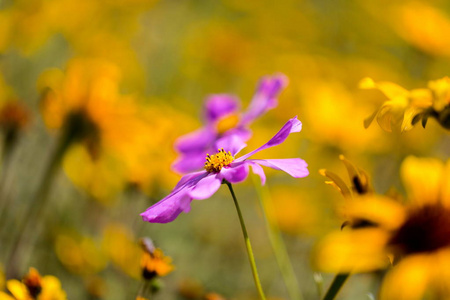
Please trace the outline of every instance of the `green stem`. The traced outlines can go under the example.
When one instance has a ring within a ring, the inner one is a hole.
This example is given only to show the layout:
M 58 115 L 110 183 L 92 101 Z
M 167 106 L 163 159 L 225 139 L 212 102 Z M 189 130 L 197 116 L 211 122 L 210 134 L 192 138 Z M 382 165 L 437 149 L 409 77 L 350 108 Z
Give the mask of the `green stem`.
M 340 273 L 335 276 L 335 277 L 323 299 L 324 300 L 330 300 L 334 299 L 350 275 L 350 273 Z
M 254 281 L 260 297 L 262 300 L 266 299 L 260 282 L 253 253 L 251 244 L 248 235 L 243 217 L 236 197 L 231 184 L 232 183 L 226 182 L 232 196 L 239 218 L 246 246 L 248 256 L 253 275 Z
M 298 285 L 298 282 L 290 259 L 280 231 L 276 221 L 271 216 L 270 212 L 274 210 L 273 204 L 267 189 L 256 183 L 256 177 L 252 177 L 264 213 L 268 235 L 278 265 L 291 300 L 301 300 L 303 299 L 301 291 Z
M 35 195 L 28 207 L 18 229 L 18 235 L 9 251 L 9 255 L 7 260 L 6 273 L 7 278 L 18 277 L 19 273 L 23 272 L 22 267 L 28 263 L 29 257 L 33 250 L 36 241 L 40 234 L 43 221 L 45 218 L 45 213 L 48 202 L 48 193 L 54 178 L 60 165 L 62 158 L 72 141 L 69 136 L 63 135 L 59 140 L 50 162 L 46 169 Z

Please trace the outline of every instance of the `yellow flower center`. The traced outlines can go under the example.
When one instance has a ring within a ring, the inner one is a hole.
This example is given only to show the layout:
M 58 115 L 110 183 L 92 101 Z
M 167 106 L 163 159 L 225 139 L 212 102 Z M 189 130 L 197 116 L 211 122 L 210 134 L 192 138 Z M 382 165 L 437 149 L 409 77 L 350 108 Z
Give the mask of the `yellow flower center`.
M 207 154 L 205 165 L 205 170 L 209 173 L 218 173 L 224 166 L 228 166 L 229 165 L 235 160 L 230 151 L 226 152 L 223 148 L 219 150 L 217 154 L 211 155 Z
M 239 121 L 239 119 L 238 115 L 234 114 L 231 114 L 220 118 L 216 124 L 217 131 L 220 135 L 223 134 L 229 130 L 235 128 Z

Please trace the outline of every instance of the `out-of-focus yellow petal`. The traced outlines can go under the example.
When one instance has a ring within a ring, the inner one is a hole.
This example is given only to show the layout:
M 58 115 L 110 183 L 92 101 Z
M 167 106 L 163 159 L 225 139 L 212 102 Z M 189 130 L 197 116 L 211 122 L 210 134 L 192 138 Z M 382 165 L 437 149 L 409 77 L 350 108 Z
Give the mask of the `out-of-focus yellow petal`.
M 67 299 L 66 294 L 63 289 L 62 290 L 61 284 L 58 278 L 54 276 L 47 275 L 42 278 L 42 290 L 38 298 L 38 299 L 47 300 L 63 300 Z
M 443 32 L 450 32 L 450 20 L 443 12 L 428 4 L 427 1 L 408 1 L 403 4 L 393 11 L 396 18 L 392 18 L 393 24 L 399 35 L 407 41 L 422 50 L 430 54 L 440 56 L 450 56 L 450 40 L 441 34 Z
M 346 217 L 350 219 L 358 219 L 367 220 L 379 225 L 381 227 L 388 230 L 396 229 L 404 222 L 406 215 L 405 207 L 389 198 L 381 196 L 373 196 L 366 196 L 358 197 L 354 199 L 350 199 L 347 203 L 345 210 Z
M 137 242 L 133 238 L 132 232 L 127 228 L 120 224 L 110 224 L 105 228 L 104 233 L 103 247 L 105 251 L 109 256 L 113 263 L 130 276 L 136 279 L 140 279 L 140 259 L 142 251 Z
M 450 207 L 450 160 L 449 158 L 445 164 L 442 177 L 442 181 L 441 198 L 441 202 L 445 204 L 448 207 Z
M 440 200 L 440 193 L 444 171 L 443 164 L 440 160 L 432 158 L 419 158 L 411 156 L 408 156 L 403 162 L 400 170 L 401 176 L 410 198 L 414 203 L 420 205 L 433 204 Z
M 397 98 L 397 100 L 388 101 L 383 104 L 378 113 L 377 118 L 378 123 L 382 129 L 388 132 L 392 132 L 392 124 L 396 127 L 400 126 L 403 120 L 405 110 L 408 104 L 406 98 Z
M 318 172 L 323 176 L 327 177 L 332 180 L 330 181 L 326 181 L 326 184 L 332 185 L 334 187 L 340 192 L 341 192 L 345 199 L 346 198 L 351 198 L 352 195 L 350 189 L 348 188 L 346 183 L 336 174 L 332 172 L 325 169 L 322 169 Z
M 384 249 L 389 237 L 388 233 L 378 228 L 367 228 L 365 229 L 337 231 L 330 234 L 320 241 L 316 248 L 314 262 L 318 269 L 327 272 L 363 272 L 376 270 L 386 267 L 389 263 L 388 257 Z
M 432 263 L 433 261 L 429 255 L 413 255 L 405 258 L 388 273 L 382 285 L 380 296 L 380 300 L 414 300 L 422 299 L 431 278 L 433 268 L 435 268 Z
M 4 292 L 1 292 L 0 290 L 0 300 L 17 300 Z
M 29 294 L 25 285 L 21 282 L 17 280 L 13 279 L 12 280 L 8 280 L 6 284 L 7 288 L 11 293 L 17 300 L 28 300 L 30 299 Z
M 433 106 L 436 111 L 441 111 L 446 106 L 450 104 L 450 78 L 448 77 L 444 77 L 444 78 L 437 80 L 431 81 L 428 83 L 428 87 L 432 90 L 435 96 Z
M 419 114 L 423 112 L 424 108 L 410 107 L 405 110 L 402 123 L 400 128 L 402 132 L 403 131 L 407 131 L 412 129 L 414 125 L 413 122 L 414 118 Z
M 390 82 L 375 82 L 370 78 L 365 78 L 360 81 L 359 86 L 360 88 L 365 89 L 377 89 L 383 93 L 388 99 L 393 100 L 399 98 L 404 98 L 408 97 L 408 91 L 402 87 L 394 83 Z

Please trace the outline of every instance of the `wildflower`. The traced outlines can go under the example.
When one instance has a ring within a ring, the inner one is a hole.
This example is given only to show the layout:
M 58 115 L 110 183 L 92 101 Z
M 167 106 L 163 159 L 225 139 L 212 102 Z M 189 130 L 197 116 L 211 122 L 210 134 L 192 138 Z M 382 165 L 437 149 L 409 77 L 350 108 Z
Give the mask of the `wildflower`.
M 75 232 L 68 231 L 66 232 L 62 232 L 55 238 L 55 252 L 59 260 L 66 269 L 73 273 L 84 276 L 94 274 L 99 272 L 107 266 L 107 259 L 105 254 L 92 237 L 83 236 Z
M 389 99 L 383 103 L 380 108 L 364 121 L 364 126 L 367 128 L 372 122 L 375 117 L 381 128 L 389 132 L 393 131 L 391 126 L 400 127 L 401 131 L 407 131 L 412 129 L 415 124 L 421 121 L 424 129 L 426 125 L 429 117 L 435 118 L 442 127 L 450 130 L 450 78 L 446 77 L 438 80 L 428 82 L 428 88 L 420 89 L 414 89 L 409 91 L 393 83 L 387 82 L 381 82 L 375 83 L 371 78 L 366 78 L 361 81 L 360 87 L 366 89 L 378 89 Z
M 331 180 L 324 182 L 336 188 L 343 196 L 348 201 L 365 195 L 369 195 L 373 193 L 372 187 L 367 173 L 353 164 L 342 155 L 338 158 L 345 164 L 350 182 L 350 184 L 348 184 L 338 175 L 333 172 L 323 169 L 319 170 L 320 174 L 330 179 Z M 359 218 L 349 212 L 347 205 L 345 202 L 341 209 L 341 213 L 346 220 L 341 226 L 341 229 L 348 225 L 354 228 L 376 225 L 365 219 Z
M 112 263 L 123 272 L 134 279 L 138 279 L 141 277 L 140 262 L 140 257 L 142 253 L 141 247 L 136 242 L 133 232 L 127 227 L 119 223 L 113 223 L 108 225 L 104 228 L 103 237 L 103 247 Z
M 173 271 L 174 267 L 171 263 L 171 258 L 164 255 L 163 251 L 159 248 L 155 248 L 151 249 L 145 248 L 144 252 L 141 258 L 141 263 L 142 277 L 147 280 L 153 279 L 157 277 L 165 276 Z
M 66 138 L 68 144 L 64 150 L 63 166 L 68 176 L 77 186 L 85 189 L 98 200 L 110 199 L 123 188 L 136 162 L 136 157 L 145 156 L 148 150 L 148 140 L 143 133 L 148 132 L 147 122 L 142 114 L 142 110 L 133 97 L 120 94 L 121 72 L 117 66 L 104 60 L 92 59 L 74 59 L 69 63 L 65 72 L 58 70 L 49 70 L 41 75 L 38 85 L 42 93 L 41 110 L 46 126 L 50 129 L 58 129 L 62 131 L 62 138 Z
M 6 293 L 0 292 L 0 297 L 7 299 L 15 300 L 30 300 L 34 299 L 39 300 L 66 300 L 66 293 L 62 290 L 60 282 L 56 277 L 47 275 L 48 276 L 41 277 L 37 270 L 33 268 L 30 268 L 29 273 L 25 276 L 21 282 L 15 279 L 7 281 L 7 287 L 13 296 L 14 297 L 9 297 Z
M 307 163 L 300 158 L 284 159 L 247 159 L 260 151 L 281 144 L 288 137 L 290 133 L 299 132 L 302 126 L 301 122 L 296 117 L 289 120 L 274 137 L 265 144 L 257 149 L 239 158 L 235 158 L 236 154 L 246 146 L 238 136 L 232 135 L 225 139 L 221 139 L 217 146 L 220 148 L 219 152 L 213 155 L 207 155 L 207 160 L 205 164 L 205 170 L 188 174 L 183 177 L 169 195 L 149 208 L 141 215 L 144 221 L 159 223 L 165 223 L 173 221 L 182 211 L 186 212 L 190 212 L 190 204 L 193 199 L 206 199 L 212 196 L 219 188 L 223 182 L 236 183 L 240 182 L 246 179 L 249 173 L 249 167 L 251 167 L 253 172 L 260 176 L 263 185 L 265 182 L 265 175 L 261 165 L 283 171 L 296 178 L 308 176 Z
M 205 113 L 206 125 L 202 128 L 179 138 L 175 145 L 176 150 L 180 153 L 180 156 L 173 165 L 174 170 L 180 173 L 186 173 L 199 170 L 203 166 L 204 158 L 207 153 L 211 153 L 217 150 L 223 139 L 227 139 L 231 136 L 238 136 L 244 143 L 250 138 L 251 133 L 248 127 L 254 120 L 277 105 L 277 96 L 287 84 L 287 78 L 283 75 L 279 74 L 272 77 L 263 77 L 258 86 L 255 94 L 246 112 L 239 115 L 239 105 L 238 100 L 233 96 L 225 94 L 220 94 L 211 96 L 206 100 L 205 107 Z
M 413 157 L 407 157 L 402 165 L 401 175 L 407 189 L 410 202 L 406 204 L 402 204 L 395 200 L 380 196 L 367 196 L 352 203 L 350 207 L 359 206 L 353 212 L 379 225 L 375 226 L 358 228 L 332 233 L 318 245 L 316 260 L 317 264 L 322 270 L 340 272 L 356 272 L 371 271 L 393 265 L 384 280 L 381 288 L 380 299 L 422 299 L 428 288 L 432 288 L 438 299 L 448 298 L 450 294 L 447 281 L 450 262 L 450 159 L 445 164 L 435 159 L 421 159 Z

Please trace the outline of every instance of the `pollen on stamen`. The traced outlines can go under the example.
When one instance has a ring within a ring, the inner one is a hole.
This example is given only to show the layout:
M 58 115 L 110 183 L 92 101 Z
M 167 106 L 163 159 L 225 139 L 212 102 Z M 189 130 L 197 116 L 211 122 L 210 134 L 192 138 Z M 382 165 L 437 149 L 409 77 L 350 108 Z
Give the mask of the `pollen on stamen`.
M 213 155 L 207 154 L 204 169 L 209 173 L 216 173 L 220 172 L 222 168 L 229 165 L 233 162 L 234 158 L 231 153 L 230 151 L 226 151 L 222 148 L 220 149 L 219 149 L 217 153 Z

